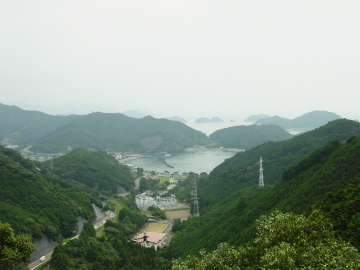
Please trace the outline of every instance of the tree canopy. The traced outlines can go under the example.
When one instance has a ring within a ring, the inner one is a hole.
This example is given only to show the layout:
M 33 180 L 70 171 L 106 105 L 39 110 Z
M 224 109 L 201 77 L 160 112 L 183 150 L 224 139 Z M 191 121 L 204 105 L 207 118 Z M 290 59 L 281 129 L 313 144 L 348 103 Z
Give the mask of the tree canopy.
M 209 138 L 213 141 L 215 141 L 219 146 L 227 148 L 250 149 L 268 141 L 281 141 L 290 139 L 294 136 L 289 133 L 280 127 L 276 125 L 251 125 L 249 126 L 236 126 L 218 130 L 211 134 L 210 134 Z
M 23 234 L 15 235 L 14 231 L 10 224 L 6 223 L 0 223 L 0 265 L 1 269 L 11 269 L 15 265 L 21 263 L 27 263 L 29 259 L 31 253 L 36 250 L 36 246 L 32 243 L 32 239 L 27 235 Z
M 360 137 L 354 137 L 343 143 L 332 141 L 312 153 L 297 164 L 284 171 L 282 180 L 274 186 L 268 185 L 260 189 L 256 184 L 243 188 L 235 188 L 239 180 L 235 177 L 222 178 L 222 186 L 217 189 L 209 190 L 207 186 L 210 180 L 199 181 L 199 192 L 202 196 L 200 201 L 201 217 L 190 219 L 184 223 L 182 232 L 175 235 L 169 248 L 169 256 L 176 257 L 198 252 L 202 247 L 212 251 L 219 243 L 224 242 L 234 245 L 244 244 L 255 237 L 255 220 L 262 215 L 278 209 L 285 212 L 292 212 L 296 214 L 301 214 L 318 201 L 324 199 L 327 193 L 346 188 L 350 184 L 359 185 L 360 151 Z M 349 236 L 345 239 L 355 244 L 358 234 L 355 228 L 360 224 L 357 216 L 359 201 L 356 197 L 356 191 L 353 186 L 348 192 L 331 197 L 322 209 L 330 208 L 330 213 L 335 213 L 331 216 L 337 217 L 335 225 L 337 225 L 336 230 L 343 231 L 342 237 Z M 202 202 L 213 198 L 218 194 L 222 194 L 222 199 L 207 208 L 203 206 Z M 232 184 L 233 190 L 229 190 L 227 194 L 223 194 L 222 188 L 227 189 Z M 330 202 L 338 202 L 337 206 L 331 207 Z M 208 192 L 200 192 L 204 186 Z M 250 169 L 244 168 L 243 175 Z M 346 198 L 346 203 L 339 203 Z M 344 206 L 344 211 L 341 210 L 340 205 Z M 254 172 L 258 173 L 258 165 Z M 192 240 L 192 245 L 187 244 Z M 259 177 L 255 174 L 254 178 Z
M 159 119 L 149 116 L 138 119 L 133 118 L 117 113 L 108 114 L 104 113 L 92 113 L 81 117 L 40 138 L 32 147 L 31 150 L 46 153 L 62 152 L 66 151 L 69 145 L 72 149 L 81 148 L 86 149 L 105 150 L 110 149 L 114 151 L 129 152 L 159 152 L 163 151 L 174 152 L 178 152 L 183 150 L 188 147 L 192 147 L 197 144 L 202 145 L 208 143 L 208 138 L 204 133 L 195 130 L 180 122 L 163 119 Z
M 133 178 L 129 170 L 126 166 L 121 164 L 112 156 L 103 151 L 89 151 L 79 148 L 67 154 L 59 157 L 53 160 L 53 172 L 61 178 L 65 180 L 80 182 L 97 191 L 101 192 L 106 191 L 111 193 L 117 193 L 119 186 L 129 191 L 133 186 Z M 49 164 L 50 160 L 46 163 Z
M 243 246 L 236 248 L 225 243 L 220 244 L 216 250 L 210 252 L 200 251 L 200 258 L 190 254 L 185 260 L 179 259 L 173 261 L 173 270 L 198 269 L 250 269 L 281 269 L 285 270 L 294 269 L 359 269 L 360 265 L 360 255 L 357 249 L 340 239 L 335 237 L 330 223 L 319 210 L 315 210 L 307 217 L 290 213 L 284 213 L 276 211 L 268 215 L 264 215 L 259 218 L 257 222 L 257 236 L 254 242 L 247 246 Z

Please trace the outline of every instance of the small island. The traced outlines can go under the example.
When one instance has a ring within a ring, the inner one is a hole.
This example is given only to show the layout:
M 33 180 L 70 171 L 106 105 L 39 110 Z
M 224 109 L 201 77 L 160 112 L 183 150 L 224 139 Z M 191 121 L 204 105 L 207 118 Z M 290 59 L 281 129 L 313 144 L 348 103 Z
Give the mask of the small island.
M 223 120 L 222 119 L 218 117 L 214 117 L 211 119 L 204 117 L 199 117 L 201 118 L 197 118 L 195 121 L 195 123 L 216 123 L 223 122 Z

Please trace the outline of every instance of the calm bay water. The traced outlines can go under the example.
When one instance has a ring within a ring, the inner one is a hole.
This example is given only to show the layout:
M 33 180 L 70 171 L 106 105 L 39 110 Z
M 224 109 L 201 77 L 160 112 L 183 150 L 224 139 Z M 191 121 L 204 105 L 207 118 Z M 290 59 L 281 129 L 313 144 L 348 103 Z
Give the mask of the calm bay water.
M 226 151 L 216 150 L 212 151 L 205 151 L 190 153 L 183 153 L 173 156 L 166 157 L 167 164 L 174 166 L 174 169 L 167 166 L 159 159 L 155 157 L 153 158 L 141 158 L 125 162 L 127 163 L 147 170 L 161 172 L 167 171 L 172 172 L 177 172 L 181 173 L 186 172 L 194 172 L 199 173 L 204 172 L 209 173 L 226 159 L 232 157 L 236 153 Z M 209 136 L 209 135 L 217 130 L 234 126 L 247 125 L 252 125 L 253 123 L 241 121 L 223 121 L 225 122 L 213 123 L 195 123 L 193 122 L 187 123 L 188 126 L 204 133 Z M 291 129 L 287 130 L 290 134 L 297 135 L 303 132 L 305 132 L 312 129 Z
M 218 151 L 205 151 L 190 153 L 181 153 L 174 156 L 170 156 L 166 157 L 167 164 L 174 166 L 174 169 L 167 166 L 159 159 L 155 157 L 151 158 L 140 158 L 129 161 L 127 163 L 147 170 L 161 172 L 167 171 L 171 172 L 177 172 L 181 173 L 186 172 L 192 172 L 199 173 L 203 172 L 210 173 L 214 168 L 220 164 L 226 159 L 232 157 L 236 153 L 232 152 L 217 150 Z

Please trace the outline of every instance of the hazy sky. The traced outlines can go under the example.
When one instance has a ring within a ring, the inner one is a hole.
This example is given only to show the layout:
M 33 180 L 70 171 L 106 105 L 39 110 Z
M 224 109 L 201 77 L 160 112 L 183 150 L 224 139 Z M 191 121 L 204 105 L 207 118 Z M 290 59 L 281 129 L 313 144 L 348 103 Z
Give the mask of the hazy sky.
M 327 110 L 351 119 L 360 118 L 359 51 L 359 0 L 353 0 L 167 0 L 10 0 L 0 0 L 0 103 L 57 114 L 70 112 L 83 113 L 94 111 L 121 112 L 131 109 L 141 110 L 156 113 L 163 112 L 164 116 L 201 117 L 244 118 L 250 115 L 261 113 L 293 118 L 314 110 Z

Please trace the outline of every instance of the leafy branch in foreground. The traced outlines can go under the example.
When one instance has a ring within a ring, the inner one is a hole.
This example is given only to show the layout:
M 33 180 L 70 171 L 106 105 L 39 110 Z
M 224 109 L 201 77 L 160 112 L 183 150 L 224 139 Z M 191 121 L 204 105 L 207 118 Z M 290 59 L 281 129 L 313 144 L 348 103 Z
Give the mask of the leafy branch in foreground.
M 14 265 L 21 263 L 27 263 L 29 257 L 32 252 L 36 250 L 36 246 L 32 242 L 30 236 L 22 234 L 15 236 L 13 229 L 10 224 L 6 223 L 0 223 L 0 265 L 1 269 L 12 269 Z
M 332 229 L 332 225 L 327 221 L 319 210 L 314 210 L 309 217 L 276 211 L 267 216 L 263 215 L 257 221 L 257 236 L 254 242 L 248 246 L 242 246 L 238 248 L 233 247 L 226 243 L 219 244 L 216 250 L 208 253 L 203 250 L 200 253 L 200 258 L 193 255 L 188 256 L 185 260 L 178 259 L 173 261 L 173 270 L 196 269 L 289 269 L 359 269 L 360 265 L 360 255 L 356 248 L 352 247 L 341 239 L 335 237 Z

